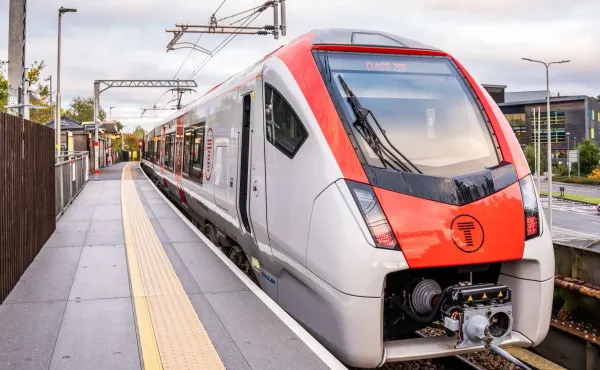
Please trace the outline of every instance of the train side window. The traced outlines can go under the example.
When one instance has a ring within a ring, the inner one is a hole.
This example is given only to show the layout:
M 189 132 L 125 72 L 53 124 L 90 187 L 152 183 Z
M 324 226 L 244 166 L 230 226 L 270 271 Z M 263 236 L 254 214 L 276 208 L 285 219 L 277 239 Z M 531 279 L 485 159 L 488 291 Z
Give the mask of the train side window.
M 269 142 L 291 159 L 293 158 L 308 136 L 307 132 L 297 115 L 282 95 L 270 85 L 265 84 L 265 103 L 266 125 L 266 137 Z
M 173 169 L 173 134 L 169 134 L 171 135 L 167 135 L 166 140 L 165 148 L 166 154 L 166 167 L 172 171 Z
M 183 162 L 183 175 L 190 176 L 190 163 L 192 159 L 191 154 L 193 135 L 194 131 L 189 129 L 185 131 L 184 136 Z
M 204 123 L 200 123 L 193 126 L 193 134 L 192 136 L 193 140 L 192 145 L 190 178 L 195 181 L 199 183 L 203 183 L 203 171 L 204 149 L 204 139 L 205 127 Z

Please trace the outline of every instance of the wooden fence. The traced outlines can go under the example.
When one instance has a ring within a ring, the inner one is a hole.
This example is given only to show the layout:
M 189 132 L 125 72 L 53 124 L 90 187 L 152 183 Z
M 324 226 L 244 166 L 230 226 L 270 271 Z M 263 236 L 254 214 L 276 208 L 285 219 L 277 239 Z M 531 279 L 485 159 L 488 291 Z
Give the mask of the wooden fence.
M 0 303 L 3 302 L 37 254 L 56 228 L 55 209 L 55 176 L 54 131 L 47 127 L 0 112 Z

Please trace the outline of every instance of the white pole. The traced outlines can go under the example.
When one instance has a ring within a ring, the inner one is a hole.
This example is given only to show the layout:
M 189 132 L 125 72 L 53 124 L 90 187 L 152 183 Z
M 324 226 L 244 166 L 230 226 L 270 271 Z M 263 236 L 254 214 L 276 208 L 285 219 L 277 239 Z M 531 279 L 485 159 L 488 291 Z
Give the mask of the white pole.
M 534 155 L 534 171 L 536 175 L 536 179 L 540 178 L 539 177 L 539 171 L 537 163 L 537 146 L 536 141 L 537 137 L 536 128 L 536 123 L 535 108 L 533 108 L 532 111 L 532 121 L 533 133 Z
M 566 133 L 567 149 L 567 160 L 568 174 L 568 178 L 570 178 L 571 167 L 569 151 L 570 141 L 569 137 L 569 133 Z
M 27 79 L 28 68 L 24 68 L 24 73 L 25 79 L 23 85 L 23 117 L 25 120 L 29 120 L 30 116 L 29 97 L 29 90 L 30 82 L 28 78 Z
M 56 140 L 56 149 L 57 161 L 59 161 L 58 157 L 61 153 L 61 93 L 60 89 L 61 77 L 60 70 L 61 72 L 61 22 L 63 13 L 59 9 L 58 26 L 58 41 L 57 64 L 57 79 L 56 83 L 57 85 L 56 112 L 55 124 Z
M 537 166 L 540 172 L 537 180 L 538 190 L 539 191 L 541 191 L 541 174 L 542 170 L 541 165 L 541 112 L 540 107 L 538 107 L 537 118 L 537 129 L 538 135 L 537 133 L 538 138 L 537 145 Z
M 96 81 L 94 84 L 94 150 L 95 156 L 94 160 L 95 164 L 94 172 L 95 176 L 95 180 L 99 180 L 99 143 L 98 132 L 99 100 L 100 90 L 99 86 L 99 82 Z
M 548 131 L 547 135 L 548 139 L 548 147 L 547 151 L 548 159 L 548 193 L 549 225 L 549 231 L 552 227 L 552 167 L 551 144 L 551 133 L 550 110 L 550 101 L 549 78 L 549 64 L 545 63 L 546 69 L 547 91 L 547 125 Z

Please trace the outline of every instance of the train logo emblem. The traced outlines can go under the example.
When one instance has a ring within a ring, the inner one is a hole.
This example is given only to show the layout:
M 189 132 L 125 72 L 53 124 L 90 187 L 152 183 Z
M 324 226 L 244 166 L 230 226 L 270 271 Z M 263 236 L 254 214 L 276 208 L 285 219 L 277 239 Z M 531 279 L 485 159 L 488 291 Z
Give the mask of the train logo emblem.
M 214 144 L 214 140 L 212 128 L 209 128 L 207 134 L 205 151 L 206 153 L 206 168 L 204 172 L 204 176 L 207 181 L 210 180 L 212 173 L 213 148 Z
M 475 252 L 480 249 L 483 244 L 484 238 L 484 232 L 480 223 L 474 217 L 467 215 L 458 215 L 453 221 L 451 227 L 451 234 L 454 244 L 462 251 L 468 253 Z

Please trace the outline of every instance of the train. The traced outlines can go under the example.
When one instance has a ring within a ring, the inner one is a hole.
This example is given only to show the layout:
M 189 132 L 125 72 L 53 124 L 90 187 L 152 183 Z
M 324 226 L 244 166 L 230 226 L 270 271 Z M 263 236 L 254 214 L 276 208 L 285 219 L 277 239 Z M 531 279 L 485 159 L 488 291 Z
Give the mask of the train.
M 540 343 L 547 335 L 551 316 L 555 266 L 552 239 L 528 165 L 513 131 L 493 99 L 457 59 L 440 49 L 389 33 L 368 30 L 322 29 L 301 35 L 220 84 L 160 122 L 144 136 L 141 166 L 146 173 L 238 267 L 248 274 L 276 302 L 346 365 L 373 369 L 386 363 L 440 357 L 509 346 L 531 347 Z M 442 335 L 424 337 L 417 332 L 433 327 Z

